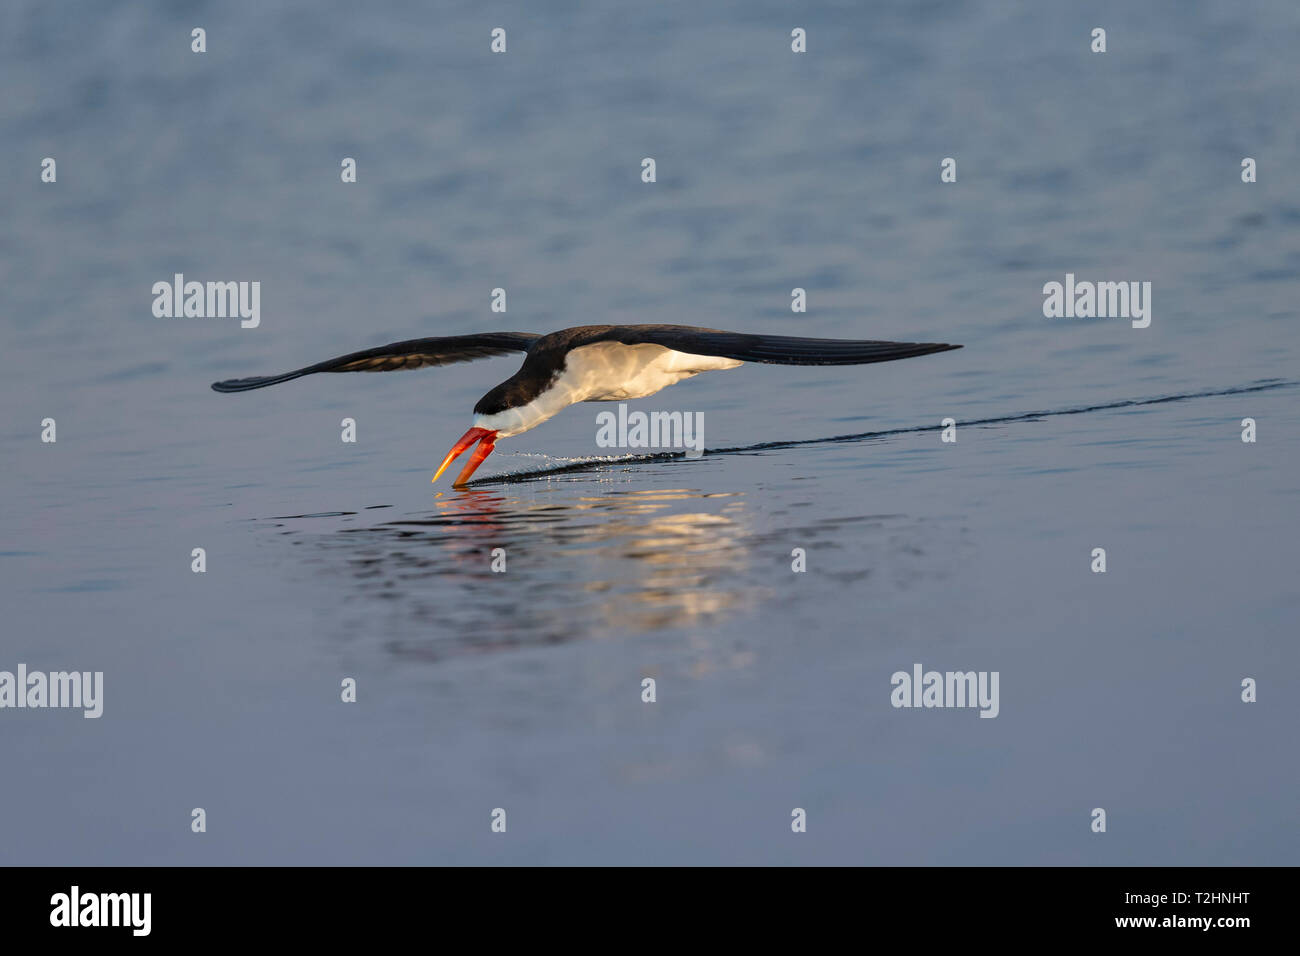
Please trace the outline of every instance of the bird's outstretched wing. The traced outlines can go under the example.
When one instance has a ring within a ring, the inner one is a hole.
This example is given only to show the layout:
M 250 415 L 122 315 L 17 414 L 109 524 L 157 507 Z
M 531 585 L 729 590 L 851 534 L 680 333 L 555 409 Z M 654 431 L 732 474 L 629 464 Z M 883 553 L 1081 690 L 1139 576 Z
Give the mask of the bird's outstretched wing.
M 612 341 L 627 345 L 651 344 L 686 353 L 721 357 L 746 362 L 788 365 L 852 365 L 890 361 L 961 348 L 953 344 L 831 339 L 741 333 L 674 325 L 590 327 L 591 335 L 573 343 L 573 347 L 604 341 Z
M 229 380 L 213 383 L 212 389 L 219 392 L 239 392 L 273 385 L 318 372 L 364 372 L 387 371 L 444 365 L 515 352 L 527 352 L 539 335 L 523 332 L 494 332 L 488 333 L 414 339 L 355 352 L 282 374 Z

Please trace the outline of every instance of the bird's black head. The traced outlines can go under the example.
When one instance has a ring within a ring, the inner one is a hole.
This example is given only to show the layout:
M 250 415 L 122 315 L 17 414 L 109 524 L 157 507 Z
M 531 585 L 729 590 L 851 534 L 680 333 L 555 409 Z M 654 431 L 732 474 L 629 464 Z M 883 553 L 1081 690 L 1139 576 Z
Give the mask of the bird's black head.
M 490 415 L 529 404 L 547 389 L 564 368 L 563 358 L 557 363 L 537 360 L 531 355 L 518 372 L 486 393 L 473 408 L 476 414 Z
M 519 403 L 511 400 L 513 380 L 508 380 L 493 388 L 480 398 L 473 410 L 475 414 L 488 415 L 494 415 L 514 406 Z

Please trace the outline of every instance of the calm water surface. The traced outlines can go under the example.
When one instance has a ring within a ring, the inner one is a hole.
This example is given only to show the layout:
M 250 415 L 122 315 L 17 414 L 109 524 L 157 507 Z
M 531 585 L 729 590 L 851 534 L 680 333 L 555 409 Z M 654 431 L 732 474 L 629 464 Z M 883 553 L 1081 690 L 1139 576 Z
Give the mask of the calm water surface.
M 103 670 L 105 716 L 29 710 L 0 712 L 0 861 L 11 863 L 1296 863 L 1300 432 L 1297 312 L 1300 12 L 1289 2 L 1098 4 L 1085 12 L 1023 4 L 812 4 L 795 19 L 784 3 L 729 3 L 594 11 L 578 4 L 432 11 L 423 4 L 102 8 L 11 3 L 0 14 L 0 392 L 2 668 Z M 746 367 L 679 385 L 633 408 L 704 412 L 707 456 L 699 460 L 603 461 L 592 404 L 501 444 L 480 475 L 513 475 L 591 460 L 589 468 L 455 492 L 428 479 L 481 394 L 516 368 L 511 358 L 403 374 L 319 377 L 240 396 L 212 394 L 212 380 L 281 370 L 394 339 L 500 328 L 540 331 L 593 322 L 680 322 L 756 332 L 963 342 L 963 351 L 859 369 Z M 918 662 L 931 669 L 1000 671 L 1000 715 L 892 709 L 889 676 Z M 262 324 L 153 318 L 150 286 L 174 275 L 262 282 Z M 1153 282 L 1153 323 L 1043 319 L 1041 287 L 1064 276 Z M 1167 396 L 1178 400 L 960 427 L 955 446 L 921 428 Z M 509 54 L 486 53 L 494 25 L 509 28 Z M 1111 53 L 1087 53 L 1094 25 L 1108 27 Z M 809 29 L 809 55 L 789 54 L 791 26 Z M 340 157 L 358 158 L 358 184 L 338 182 Z M 958 158 L 958 184 L 937 183 L 942 157 Z M 37 182 L 43 156 L 57 157 L 58 184 Z M 192 26 L 207 27 L 209 53 L 189 53 Z M 508 836 L 488 832 L 492 808 L 508 809 Z M 659 183 L 639 183 L 641 157 L 657 158 Z M 791 807 L 808 809 L 808 833 L 789 833 Z M 792 287 L 808 289 L 808 314 L 789 313 Z M 1239 702 L 1241 678 L 1259 680 L 1259 703 Z M 1259 183 L 1238 180 L 1244 155 L 1259 160 Z M 1105 837 L 1088 832 L 1095 806 L 1111 815 Z M 1108 574 L 1088 572 L 1092 548 L 1107 548 Z M 358 703 L 338 702 L 343 677 L 357 678 Z M 505 316 L 487 310 L 496 286 L 509 290 Z M 356 445 L 338 440 L 343 417 L 359 423 Z M 189 832 L 190 809 L 202 806 L 209 833 Z M 1257 419 L 1259 442 L 1240 442 L 1242 418 Z M 642 678 L 657 679 L 658 703 L 640 702 Z M 207 549 L 207 573 L 190 573 L 192 548 Z M 45 417 L 57 419 L 57 444 L 38 441 Z M 756 450 L 760 442 L 859 437 Z M 505 548 L 507 573 L 490 572 L 492 549 Z

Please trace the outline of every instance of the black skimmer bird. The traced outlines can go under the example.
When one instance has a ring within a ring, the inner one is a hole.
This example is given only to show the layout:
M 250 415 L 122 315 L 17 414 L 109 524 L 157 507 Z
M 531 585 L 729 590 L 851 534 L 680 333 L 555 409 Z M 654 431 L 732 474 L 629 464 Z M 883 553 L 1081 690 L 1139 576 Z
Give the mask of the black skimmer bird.
M 265 387 L 319 372 L 376 372 L 444 365 L 515 352 L 527 353 L 518 372 L 486 393 L 474 407 L 474 425 L 455 443 L 432 479 L 436 481 L 453 460 L 477 442 L 478 446 L 453 485 L 462 487 L 493 450 L 498 439 L 518 435 L 541 424 L 569 405 L 589 401 L 619 401 L 646 397 L 700 372 L 735 368 L 746 362 L 786 365 L 851 365 L 893 361 L 962 347 L 949 344 L 827 339 L 740 333 L 675 325 L 580 326 L 542 335 L 520 332 L 498 332 L 415 339 L 355 352 L 279 375 L 227 380 L 211 385 L 217 392 L 239 392 Z

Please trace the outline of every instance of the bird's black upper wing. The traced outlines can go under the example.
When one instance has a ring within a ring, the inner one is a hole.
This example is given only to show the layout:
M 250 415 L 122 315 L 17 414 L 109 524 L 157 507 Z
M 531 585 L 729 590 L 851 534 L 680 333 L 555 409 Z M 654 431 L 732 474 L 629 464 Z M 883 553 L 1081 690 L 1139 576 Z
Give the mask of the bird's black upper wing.
M 467 335 L 423 338 L 404 341 L 352 353 L 279 375 L 233 379 L 215 383 L 210 387 L 219 392 L 237 392 L 269 386 L 319 372 L 387 371 L 444 365 L 515 352 L 527 352 L 539 335 L 523 332 L 494 332 Z
M 590 327 L 571 344 L 570 348 L 602 341 L 616 341 L 626 345 L 652 344 L 686 353 L 722 357 L 747 362 L 787 365 L 852 365 L 889 361 L 960 348 L 953 344 L 831 339 L 741 333 L 674 325 Z

